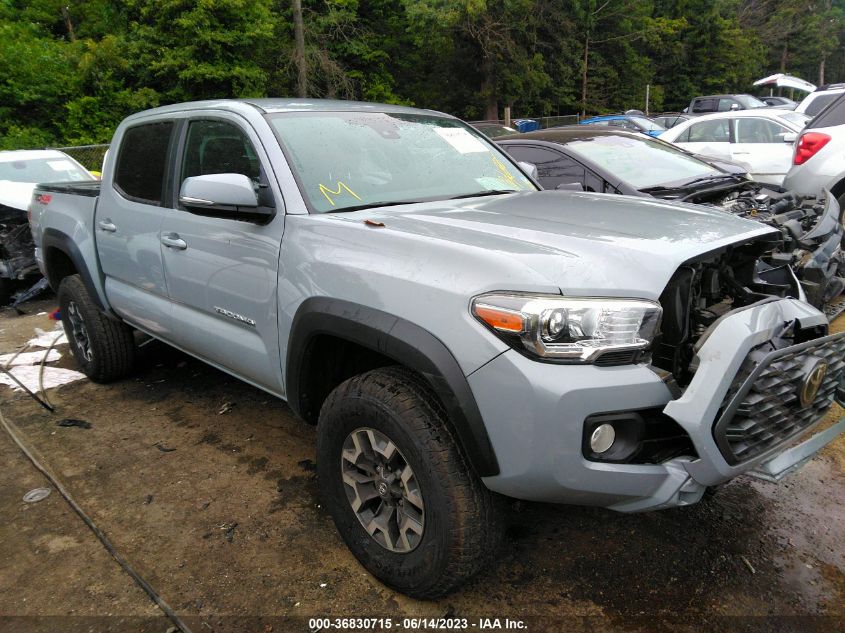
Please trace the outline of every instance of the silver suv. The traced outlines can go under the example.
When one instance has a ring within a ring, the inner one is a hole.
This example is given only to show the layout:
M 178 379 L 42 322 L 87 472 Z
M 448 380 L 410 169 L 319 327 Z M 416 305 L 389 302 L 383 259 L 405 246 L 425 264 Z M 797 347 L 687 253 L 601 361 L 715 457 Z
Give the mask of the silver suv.
M 798 139 L 793 157 L 793 165 L 785 177 L 783 185 L 786 189 L 805 195 L 816 195 L 825 190 L 830 191 L 838 200 L 841 208 L 845 202 L 845 93 L 844 88 L 837 98 L 809 122 Z

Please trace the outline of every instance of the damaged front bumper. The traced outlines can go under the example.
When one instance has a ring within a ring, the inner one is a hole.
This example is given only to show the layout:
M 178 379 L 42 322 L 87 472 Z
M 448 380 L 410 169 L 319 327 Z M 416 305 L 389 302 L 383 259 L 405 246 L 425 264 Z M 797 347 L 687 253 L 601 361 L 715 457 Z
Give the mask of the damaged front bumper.
M 784 324 L 796 321 L 802 329 L 828 324 L 821 312 L 802 302 L 784 298 L 731 313 L 715 324 L 698 351 L 698 370 L 681 396 L 675 399 L 669 385 L 646 365 L 611 367 L 556 365 L 534 361 L 510 350 L 468 376 L 500 465 L 500 474 L 483 480 L 491 490 L 512 497 L 537 501 L 601 506 L 625 512 L 637 512 L 697 503 L 708 486 L 715 486 L 751 470 L 774 481 L 794 470 L 845 431 L 845 419 L 794 448 L 785 449 L 822 420 L 834 396 L 842 402 L 845 359 L 831 364 L 831 371 L 819 392 L 827 401 L 813 401 L 814 414 L 801 418 L 807 424 L 781 429 L 748 426 L 749 413 L 766 381 L 784 368 L 773 364 L 788 358 L 801 363 L 818 353 L 831 360 L 845 344 L 845 334 L 823 338 L 817 351 L 812 342 L 778 350 L 772 358 L 766 346 L 783 332 Z M 583 445 L 586 420 L 598 414 L 645 411 L 656 407 L 675 421 L 688 434 L 696 453 L 656 463 L 611 463 L 586 458 Z M 758 385 L 747 367 L 759 353 L 772 371 Z M 742 429 L 764 436 L 775 433 L 752 451 L 743 445 Z M 778 385 L 787 400 L 792 396 L 789 380 Z M 742 415 L 725 418 L 726 408 L 733 404 Z M 725 436 L 733 442 L 726 453 Z M 837 346 L 832 352 L 826 348 L 831 341 Z M 743 390 L 751 377 L 753 389 Z
M 35 257 L 32 234 L 24 211 L 0 205 L 0 278 L 15 280 L 22 280 L 39 272 Z

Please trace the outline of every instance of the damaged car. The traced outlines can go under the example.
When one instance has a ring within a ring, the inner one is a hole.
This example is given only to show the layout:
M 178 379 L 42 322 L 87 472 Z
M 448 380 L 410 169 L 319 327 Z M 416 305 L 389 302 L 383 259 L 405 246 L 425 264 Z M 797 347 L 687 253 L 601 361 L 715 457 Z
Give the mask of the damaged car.
M 55 150 L 16 150 L 0 152 L 0 306 L 8 303 L 20 282 L 33 280 L 40 275 L 34 256 L 34 247 L 27 217 L 27 211 L 36 183 L 92 181 L 96 178 L 80 164 L 65 153 Z
M 832 317 L 845 309 L 845 301 L 837 300 L 845 287 L 845 255 L 842 250 L 843 228 L 839 218 L 839 206 L 832 196 L 822 198 L 798 196 L 777 186 L 754 182 L 734 166 L 716 160 L 705 160 L 666 142 L 616 130 L 601 130 L 572 126 L 496 140 L 500 146 L 516 160 L 537 166 L 539 183 L 546 189 L 564 189 L 652 197 L 673 201 L 709 205 L 738 216 L 763 222 L 780 230 L 782 241 L 759 264 L 761 274 L 784 284 L 790 274 L 783 268 L 789 266 L 798 277 L 809 302 L 823 309 Z

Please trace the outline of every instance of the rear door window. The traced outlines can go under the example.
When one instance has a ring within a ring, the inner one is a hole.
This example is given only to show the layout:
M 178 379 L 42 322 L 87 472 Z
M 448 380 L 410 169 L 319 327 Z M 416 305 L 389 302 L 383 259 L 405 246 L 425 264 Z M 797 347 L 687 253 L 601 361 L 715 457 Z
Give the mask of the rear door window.
M 826 94 L 820 95 L 811 101 L 806 108 L 805 113 L 810 116 L 814 116 L 819 113 L 827 106 L 837 99 L 841 93 L 839 94 Z
M 719 120 L 705 121 L 692 124 L 688 130 L 689 136 L 684 140 L 687 142 L 730 142 L 729 119 L 717 119 Z
M 836 101 L 826 110 L 820 114 L 808 124 L 807 128 L 813 128 L 830 127 L 845 124 L 845 93 L 835 96 Z M 812 106 L 818 99 L 809 105 Z M 809 107 L 807 112 L 809 115 Z
M 692 112 L 711 112 L 716 111 L 717 101 L 716 99 L 707 98 L 705 99 L 698 99 L 694 101 Z
M 135 126 L 126 130 L 120 146 L 114 180 L 114 187 L 123 196 L 133 201 L 161 207 L 164 188 L 164 182 L 169 148 L 174 127 L 172 120 Z

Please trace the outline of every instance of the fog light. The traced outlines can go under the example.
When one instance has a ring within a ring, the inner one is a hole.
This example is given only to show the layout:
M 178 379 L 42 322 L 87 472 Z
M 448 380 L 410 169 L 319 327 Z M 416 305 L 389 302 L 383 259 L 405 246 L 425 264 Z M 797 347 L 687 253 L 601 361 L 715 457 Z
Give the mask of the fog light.
M 611 424 L 601 424 L 593 430 L 590 440 L 590 447 L 593 452 L 599 454 L 603 453 L 610 449 L 615 440 L 616 434 L 614 428 Z

